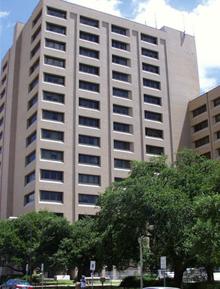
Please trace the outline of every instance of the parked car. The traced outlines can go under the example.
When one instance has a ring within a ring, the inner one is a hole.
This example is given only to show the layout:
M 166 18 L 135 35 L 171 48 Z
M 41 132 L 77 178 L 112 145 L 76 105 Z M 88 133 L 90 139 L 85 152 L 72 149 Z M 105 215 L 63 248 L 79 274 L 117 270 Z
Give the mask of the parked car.
M 8 280 L 4 283 L 2 284 L 0 288 L 3 289 L 33 289 L 33 288 L 29 282 L 25 280 L 19 279 L 10 279 Z

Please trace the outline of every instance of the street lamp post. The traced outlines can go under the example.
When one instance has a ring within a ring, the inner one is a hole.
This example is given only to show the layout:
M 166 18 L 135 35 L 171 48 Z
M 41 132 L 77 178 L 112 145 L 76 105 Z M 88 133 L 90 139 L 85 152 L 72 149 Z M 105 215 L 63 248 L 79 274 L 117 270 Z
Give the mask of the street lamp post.
M 143 248 L 142 244 L 143 236 L 140 236 L 138 239 L 139 246 L 140 252 L 140 289 L 143 289 Z

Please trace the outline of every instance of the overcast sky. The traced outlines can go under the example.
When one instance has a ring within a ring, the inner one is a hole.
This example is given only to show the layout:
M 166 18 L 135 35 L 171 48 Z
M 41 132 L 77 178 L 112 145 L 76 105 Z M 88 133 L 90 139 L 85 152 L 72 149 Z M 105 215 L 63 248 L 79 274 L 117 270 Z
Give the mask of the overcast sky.
M 70 2 L 85 6 L 126 18 L 154 27 L 160 28 L 165 25 L 182 31 L 195 36 L 196 42 L 201 91 L 204 92 L 216 86 L 220 83 L 220 38 L 219 34 L 220 20 L 219 14 L 220 10 L 220 0 L 67 0 Z M 13 27 L 17 21 L 26 22 L 31 13 L 39 0 L 0 0 L 0 58 L 2 58 L 12 43 L 13 31 Z

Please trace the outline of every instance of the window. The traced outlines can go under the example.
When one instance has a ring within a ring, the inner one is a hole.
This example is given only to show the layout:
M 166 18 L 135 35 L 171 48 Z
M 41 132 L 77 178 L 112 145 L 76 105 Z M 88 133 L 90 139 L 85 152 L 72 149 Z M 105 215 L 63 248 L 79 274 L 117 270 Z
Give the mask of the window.
M 33 28 L 41 17 L 42 13 L 42 9 L 37 15 L 32 22 L 32 26 Z
M 35 180 L 35 171 L 32 171 L 32 172 L 26 175 L 25 178 L 25 185 L 26 185 L 31 182 Z
M 146 94 L 144 94 L 144 102 L 147 103 L 161 106 L 161 98 L 159 97 Z
M 128 32 L 129 31 L 125 28 L 119 26 L 113 25 L 111 27 L 111 31 L 115 33 L 120 34 L 126 36 Z
M 46 26 L 46 30 L 57 33 L 65 35 L 66 33 L 66 27 L 59 25 L 51 23 L 48 23 L 47 21 Z
M 81 174 L 79 174 L 79 180 L 78 178 L 79 184 L 97 185 L 100 186 L 101 184 L 101 177 L 97 175 Z
M 89 146 L 93 146 L 100 147 L 100 139 L 99 137 L 84 135 L 79 135 L 79 144 L 87 145 Z
M 0 107 L 0 113 L 3 111 L 5 104 L 3 103 Z
M 151 43 L 152 44 L 156 44 L 154 45 L 158 44 L 157 38 L 153 36 L 141 33 L 141 40 L 145 42 Z
M 159 74 L 159 67 L 157 66 L 145 63 L 142 63 L 142 69 L 145 71 L 157 74 Z
M 37 119 L 37 112 L 34 113 L 34 114 L 30 116 L 27 120 L 27 128 L 31 126 Z
M 219 105 L 220 105 L 220 97 L 217 98 L 213 100 L 214 106 L 215 107 Z
M 28 111 L 36 102 L 37 104 L 38 99 L 38 95 L 36 93 L 28 102 Z
M 42 119 L 54 121 L 60 122 L 64 122 L 64 113 L 60 112 L 58 112 L 47 110 L 43 110 L 42 113 Z
M 33 203 L 35 198 L 34 199 L 35 193 L 34 191 L 24 196 L 24 206 L 28 204 L 29 203 Z
M 49 170 L 45 170 L 41 169 L 40 173 L 42 181 L 43 180 L 49 180 L 54 181 L 63 182 L 63 172 L 61 171 Z
M 64 94 L 62 94 L 54 92 L 47 91 L 43 91 L 43 100 L 48 101 L 60 103 L 62 103 L 63 105 L 64 101 Z
M 131 133 L 131 125 L 123 123 L 115 122 L 114 121 L 113 126 L 114 131 L 118 131 L 126 133 Z
M 131 167 L 131 162 L 129 160 L 119 159 L 115 158 L 114 161 L 114 168 L 125 169 L 130 169 Z
M 201 155 L 202 156 L 208 159 L 211 159 L 211 152 L 208 152 Z
M 5 76 L 7 75 L 5 75 L 2 80 L 1 83 L 3 86 L 5 82 L 7 77 Z
M 65 78 L 66 77 L 57 75 L 46 73 L 44 73 L 44 81 L 47 82 L 55 84 L 64 86 L 65 84 Z
M 3 136 L 3 132 L 0 132 L 0 140 L 1 140 Z
M 79 71 L 86 73 L 97 75 L 99 75 L 99 67 L 89 65 L 81 63 L 79 65 Z
M 130 80 L 130 75 L 129 75 L 125 73 L 114 71 L 112 73 L 112 78 L 116 80 L 127 82 L 131 81 Z
M 148 57 L 156 59 L 160 58 L 158 56 L 158 52 L 156 51 L 144 48 L 142 48 L 142 55 Z
M 80 96 L 79 101 L 79 106 L 81 107 L 93 109 L 98 110 L 100 109 L 100 105 L 99 101 L 93 100 L 82 98 Z
M 193 117 L 195 117 L 201 114 L 202 114 L 202 113 L 207 111 L 206 104 L 203 105 L 197 108 L 192 111 Z
M 87 126 L 91 127 L 100 128 L 100 120 L 95 118 L 87 117 L 83 116 L 79 116 L 79 125 Z
M 195 148 L 200 147 L 208 143 L 209 143 L 209 136 L 206 136 L 202 138 L 195 141 Z
M 115 40 L 112 40 L 112 47 L 115 48 L 125 50 L 129 50 L 129 45 L 127 43 Z
M 36 152 L 34 151 L 32 152 L 26 156 L 25 160 L 25 164 L 26 166 L 30 163 L 36 159 Z
M 66 49 L 66 44 L 63 42 L 61 42 L 59 41 L 46 38 L 45 42 L 45 46 L 49 48 L 58 50 L 65 51 Z
M 216 138 L 219 139 L 220 139 L 220 131 L 217 131 L 216 134 Z
M 58 67 L 65 68 L 65 60 L 60 58 L 48 56 L 45 56 L 44 59 L 44 63 L 50 65 Z
M 30 68 L 30 76 L 39 66 L 40 59 L 38 58 L 33 64 Z
M 99 51 L 83 47 L 80 47 L 79 52 L 79 54 L 84 56 L 93 58 L 98 59 L 99 59 Z
M 146 145 L 146 153 L 149 154 L 156 155 L 160 155 L 164 154 L 164 148 L 162 147 L 156 146 Z
M 40 48 L 41 42 L 40 44 L 40 40 L 31 51 L 31 58 L 35 55 Z
M 98 200 L 98 196 L 97 195 L 83 194 L 79 194 L 79 204 L 92 205 L 96 205 Z
M 79 80 L 79 88 L 81 89 L 95 92 L 99 92 L 99 85 L 100 84 L 91 82 Z
M 38 84 L 39 80 L 39 76 L 38 76 L 36 77 L 35 77 L 29 85 L 29 92 L 33 90 L 34 87 Z
M 124 106 L 113 104 L 113 112 L 117 114 L 130 115 L 131 115 L 131 108 Z
M 115 177 L 114 180 L 116 182 L 120 182 L 124 180 L 124 178 L 119 177 Z
M 85 164 L 97 166 L 100 166 L 100 156 L 89 155 L 85 154 L 79 154 L 78 162 L 81 164 Z
M 64 154 L 63 151 L 51 150 L 45 149 L 41 149 L 41 159 L 56 161 L 63 162 L 64 158 Z
M 194 130 L 194 132 L 200 131 L 201 130 L 207 127 L 208 127 L 208 120 L 204 120 L 206 121 L 203 121 L 193 126 Z
M 215 115 L 215 120 L 216 124 L 218 122 L 220 122 L 220 114 L 216 114 L 218 115 Z
M 150 120 L 162 122 L 162 114 L 160 113 L 149 111 L 145 111 L 145 119 Z
M 129 142 L 117 140 L 114 140 L 114 149 L 129 151 L 131 150 L 131 143 Z
M 51 7 L 47 7 L 47 14 L 55 17 L 66 19 L 66 11 L 65 11 Z
M 26 146 L 30 145 L 30 144 L 36 140 L 36 135 L 37 137 L 36 131 L 35 131 L 29 135 L 26 139 Z
M 4 88 L 1 93 L 0 96 L 2 99 L 3 97 L 4 96 L 6 91 L 5 88 Z
M 154 80 L 148 79 L 143 78 L 143 85 L 146 87 L 152 88 L 160 90 L 160 82 Z
M 42 129 L 41 134 L 42 138 L 45 139 L 57 141 L 62 141 L 63 143 L 64 139 L 64 133 L 65 132 L 52 130 Z
M 7 60 L 6 62 L 3 66 L 2 71 L 2 74 L 6 69 L 8 65 L 8 64 Z
M 33 34 L 31 38 L 32 43 L 37 37 L 41 31 L 41 25 L 40 25 Z
M 130 91 L 127 90 L 114 87 L 113 88 L 113 96 L 124 98 L 128 98 L 126 99 L 130 98 Z
M 80 16 L 80 23 L 86 25 L 98 28 L 99 26 L 99 21 L 95 19 L 89 18 L 84 16 Z
M 3 123 L 4 117 L 3 119 L 3 116 L 0 120 L 0 127 Z
M 120 65 L 129 66 L 129 59 L 127 58 L 116 55 L 112 55 L 112 63 L 115 63 Z
M 99 43 L 99 36 L 95 34 L 87 33 L 89 32 L 80 31 L 80 39 L 92 42 Z
M 150 137 L 159 138 L 163 139 L 163 131 L 158 129 L 149 128 L 145 128 L 145 135 Z
M 63 192 L 54 191 L 50 191 L 42 190 L 40 192 L 40 201 L 53 202 L 63 203 Z

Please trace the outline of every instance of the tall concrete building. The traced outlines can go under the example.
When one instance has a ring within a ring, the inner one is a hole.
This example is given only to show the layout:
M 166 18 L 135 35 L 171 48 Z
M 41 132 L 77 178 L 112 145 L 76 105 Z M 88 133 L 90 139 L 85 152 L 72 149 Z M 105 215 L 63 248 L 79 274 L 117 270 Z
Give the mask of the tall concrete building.
M 59 0 L 41 0 L 26 24 L 17 23 L 13 44 L 2 61 L 0 95 L 0 177 L 0 212 L 1 218 L 33 211 L 46 210 L 63 215 L 72 222 L 85 215 L 95 214 L 98 209 L 96 205 L 97 196 L 114 181 L 121 180 L 129 175 L 131 160 L 146 160 L 155 155 L 166 154 L 169 161 L 174 161 L 177 150 L 190 144 L 190 126 L 186 117 L 188 100 L 199 95 L 199 86 L 195 42 L 193 37 L 179 31 L 166 27 L 158 29 Z
M 191 127 L 192 147 L 196 152 L 209 158 L 216 159 L 220 159 L 220 86 L 219 86 L 196 98 L 189 103 L 189 112 Z

